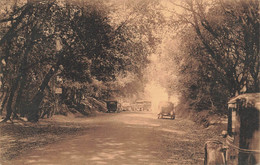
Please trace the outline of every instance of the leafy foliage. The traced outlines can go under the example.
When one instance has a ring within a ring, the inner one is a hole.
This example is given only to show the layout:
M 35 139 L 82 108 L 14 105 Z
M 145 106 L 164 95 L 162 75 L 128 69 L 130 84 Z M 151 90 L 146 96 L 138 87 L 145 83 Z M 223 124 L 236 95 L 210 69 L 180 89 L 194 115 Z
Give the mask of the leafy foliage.
M 246 92 L 259 92 L 259 1 L 249 0 L 251 1 L 217 1 L 211 2 L 192 0 L 183 2 L 183 4 L 174 4 L 183 9 L 183 14 L 175 14 L 182 23 L 186 25 L 178 36 L 181 40 L 181 44 L 180 48 L 182 53 L 177 55 L 181 62 L 178 75 L 180 83 L 177 85 L 182 97 L 182 102 L 188 102 L 193 109 L 200 110 L 211 109 L 216 112 L 224 112 L 227 100 L 231 97 Z
M 74 104 L 79 107 L 83 96 L 89 96 L 100 99 L 106 99 L 116 87 L 113 83 L 118 75 L 126 73 L 125 69 L 136 74 L 140 77 L 143 69 L 148 61 L 146 59 L 154 43 L 145 42 L 139 37 L 144 37 L 148 35 L 146 30 L 140 33 L 134 28 L 144 28 L 141 23 L 137 22 L 123 23 L 117 27 L 111 23 L 110 12 L 106 6 L 101 1 L 80 3 L 80 1 L 70 2 L 58 2 L 54 0 L 31 2 L 22 4 L 16 3 L 11 6 L 10 10 L 1 16 L 1 35 L 0 46 L 1 54 L 0 58 L 5 64 L 2 68 L 6 92 L 5 97 L 7 101 L 2 106 L 7 112 L 5 121 L 10 119 L 11 116 L 27 116 L 29 121 L 38 121 L 39 116 L 50 112 L 43 112 L 53 108 L 56 103 L 55 86 L 61 87 L 64 92 L 61 98 L 66 104 Z M 63 81 L 57 82 L 57 76 Z

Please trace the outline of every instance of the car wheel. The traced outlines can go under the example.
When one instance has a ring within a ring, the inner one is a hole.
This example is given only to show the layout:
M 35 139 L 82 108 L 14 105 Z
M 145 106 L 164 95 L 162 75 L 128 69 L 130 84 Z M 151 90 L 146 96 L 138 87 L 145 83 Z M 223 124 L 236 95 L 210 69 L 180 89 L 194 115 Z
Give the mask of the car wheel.
M 175 116 L 172 116 L 171 119 L 174 120 L 175 118 Z

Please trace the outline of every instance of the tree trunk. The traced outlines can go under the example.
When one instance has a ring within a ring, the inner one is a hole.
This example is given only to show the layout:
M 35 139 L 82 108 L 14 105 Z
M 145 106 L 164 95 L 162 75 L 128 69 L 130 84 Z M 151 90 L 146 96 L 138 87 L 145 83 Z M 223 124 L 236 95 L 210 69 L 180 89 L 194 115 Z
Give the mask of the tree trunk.
M 4 92 L 5 94 L 5 96 L 0 108 L 0 114 L 2 115 L 3 110 L 5 109 L 5 105 L 8 99 L 9 94 L 8 96 L 9 90 L 8 86 L 6 92 Z
M 56 65 L 51 68 L 44 78 L 44 79 L 41 84 L 38 91 L 34 97 L 33 98 L 30 105 L 28 107 L 29 113 L 28 117 L 28 121 L 35 122 L 36 122 L 40 119 L 39 112 L 40 103 L 41 103 L 44 96 L 44 91 L 52 77 L 52 76 L 56 75 L 55 74 L 58 70 L 60 64 L 59 61 Z
M 14 95 L 17 89 L 18 83 L 20 79 L 20 76 L 18 76 L 12 84 L 9 97 L 7 104 L 6 110 L 7 112 L 5 119 L 2 121 L 5 122 L 9 120 L 12 120 L 10 119 L 13 112 L 12 106 Z

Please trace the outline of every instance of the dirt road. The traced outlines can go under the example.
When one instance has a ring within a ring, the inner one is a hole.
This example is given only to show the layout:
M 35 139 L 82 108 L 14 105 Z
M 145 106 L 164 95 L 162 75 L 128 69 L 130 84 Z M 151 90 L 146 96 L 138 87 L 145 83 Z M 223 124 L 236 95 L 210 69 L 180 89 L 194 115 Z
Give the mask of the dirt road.
M 199 126 L 188 120 L 181 119 L 177 117 L 175 120 L 165 119 L 157 119 L 156 114 L 145 112 L 121 112 L 123 113 L 107 114 L 92 118 L 84 118 L 76 121 L 90 128 L 82 135 L 74 136 L 52 144 L 29 151 L 4 164 L 21 165 L 25 164 L 28 165 L 73 165 L 135 165 L 139 164 L 144 165 L 179 164 L 203 164 L 203 145 L 206 139 L 211 136 L 208 130 Z

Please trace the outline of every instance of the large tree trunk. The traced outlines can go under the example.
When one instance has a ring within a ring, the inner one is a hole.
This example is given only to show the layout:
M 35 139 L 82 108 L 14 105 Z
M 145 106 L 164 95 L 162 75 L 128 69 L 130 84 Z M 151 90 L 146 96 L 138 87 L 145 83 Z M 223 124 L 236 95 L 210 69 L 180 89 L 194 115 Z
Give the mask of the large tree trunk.
M 14 108 L 14 113 L 13 111 L 14 115 L 14 118 L 18 118 L 18 114 L 17 116 L 18 112 L 21 116 L 21 107 L 22 109 L 21 105 L 22 95 L 24 89 L 25 83 L 26 85 L 25 80 L 27 78 L 23 77 L 20 83 L 19 88 L 17 94 L 16 100 Z
M 14 96 L 17 89 L 18 83 L 20 79 L 20 76 L 18 76 L 12 84 L 9 97 L 7 104 L 6 110 L 7 112 L 5 119 L 2 121 L 5 122 L 9 120 L 11 120 L 11 116 L 13 112 L 12 105 Z
M 4 99 L 2 103 L 1 102 L 0 113 L 2 116 L 2 113 L 5 108 L 6 103 L 8 99 L 9 94 L 8 96 L 9 90 L 8 86 L 6 92 L 4 92 Z
M 52 77 L 53 77 L 58 70 L 60 64 L 59 61 L 56 65 L 51 68 L 44 78 L 44 79 L 41 84 L 38 91 L 34 97 L 33 98 L 29 106 L 28 107 L 29 114 L 28 115 L 28 121 L 35 122 L 37 122 L 39 119 L 40 118 L 39 113 L 40 108 L 39 108 L 44 96 L 44 91 Z

